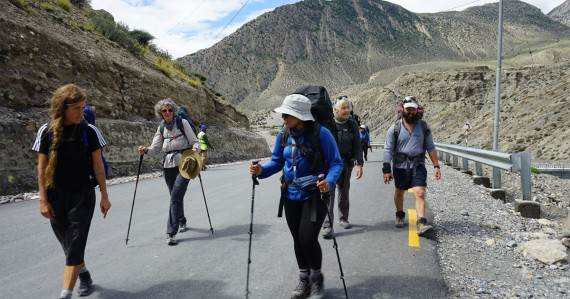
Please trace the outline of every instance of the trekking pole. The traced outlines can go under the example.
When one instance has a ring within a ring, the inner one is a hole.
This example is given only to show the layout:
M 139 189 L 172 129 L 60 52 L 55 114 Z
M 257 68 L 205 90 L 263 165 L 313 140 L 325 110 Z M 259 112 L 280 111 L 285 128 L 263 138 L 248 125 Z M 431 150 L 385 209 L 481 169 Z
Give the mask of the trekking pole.
M 245 297 L 246 299 L 248 298 L 249 290 L 249 278 L 251 259 L 251 252 L 252 236 L 253 220 L 254 206 L 254 202 L 255 186 L 260 184 L 259 183 L 256 174 L 252 174 L 252 180 L 253 182 L 252 191 L 251 212 L 250 217 L 249 238 L 248 260 L 247 273 L 246 289 L 246 293 Z M 260 160 L 257 159 L 252 161 L 253 165 L 257 165 L 258 164 Z
M 322 197 L 327 203 L 327 211 L 329 219 L 331 219 L 330 224 L 333 242 L 333 248 L 335 249 L 340 271 L 340 279 L 342 280 L 345 294 L 345 297 L 348 299 L 347 289 L 346 287 L 344 275 L 342 267 L 338 249 L 338 245 L 336 240 L 334 228 L 333 227 L 332 214 L 329 208 L 330 201 L 329 200 L 329 195 L 324 195 L 323 193 Z M 319 182 L 323 180 L 325 178 L 324 174 L 319 174 L 318 179 Z
M 210 226 L 211 233 L 213 234 L 213 229 L 211 223 L 210 217 L 207 204 L 203 186 L 201 176 L 202 175 L 198 174 L 203 195 L 206 209 L 209 222 Z
M 140 155 L 140 157 L 137 174 L 134 193 L 133 199 L 130 216 L 129 222 L 127 235 L 126 240 L 126 246 L 128 243 L 132 217 L 134 206 L 136 194 L 138 183 L 140 173 L 143 159 L 144 155 Z

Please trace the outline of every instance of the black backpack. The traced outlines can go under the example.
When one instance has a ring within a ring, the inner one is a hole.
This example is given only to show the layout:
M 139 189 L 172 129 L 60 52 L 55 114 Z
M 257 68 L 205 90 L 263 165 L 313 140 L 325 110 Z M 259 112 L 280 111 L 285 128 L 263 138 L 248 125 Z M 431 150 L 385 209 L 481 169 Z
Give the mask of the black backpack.
M 175 117 L 176 124 L 177 126 L 182 132 L 184 135 L 184 127 L 182 121 L 182 119 L 186 119 L 189 123 L 192 130 L 197 137 L 197 131 L 190 116 L 189 115 L 186 108 L 182 106 L 181 106 L 179 107 L 178 108 L 178 112 L 176 116 Z M 160 123 L 160 131 L 162 135 L 163 135 L 166 123 L 165 124 L 164 118 Z
M 336 129 L 333 112 L 333 106 L 328 93 L 324 86 L 315 86 L 309 85 L 307 86 L 302 86 L 293 92 L 295 94 L 300 94 L 306 96 L 311 102 L 311 113 L 315 119 L 315 121 L 319 123 L 330 131 L 336 139 Z

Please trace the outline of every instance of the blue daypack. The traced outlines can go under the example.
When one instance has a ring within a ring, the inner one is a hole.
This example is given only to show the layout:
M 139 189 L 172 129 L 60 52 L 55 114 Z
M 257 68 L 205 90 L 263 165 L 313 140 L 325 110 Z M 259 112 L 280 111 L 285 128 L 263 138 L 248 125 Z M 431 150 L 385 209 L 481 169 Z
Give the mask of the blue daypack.
M 94 112 L 91 107 L 86 105 L 83 111 L 83 118 L 90 124 L 95 126 L 95 116 Z M 105 159 L 103 154 L 103 150 L 101 148 L 101 155 L 104 167 L 105 174 L 105 178 L 108 179 L 108 169 L 109 167 Z

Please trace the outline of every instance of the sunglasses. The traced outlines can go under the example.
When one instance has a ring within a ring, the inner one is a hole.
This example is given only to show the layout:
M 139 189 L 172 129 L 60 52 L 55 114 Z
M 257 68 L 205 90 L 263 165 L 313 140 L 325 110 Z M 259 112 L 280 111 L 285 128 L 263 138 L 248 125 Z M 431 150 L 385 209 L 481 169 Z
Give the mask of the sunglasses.
M 290 115 L 289 114 L 285 114 L 283 113 L 281 117 L 284 119 L 288 118 Z
M 162 112 L 163 113 L 167 113 L 167 112 L 171 113 L 175 110 L 171 109 L 165 109 L 161 110 Z
M 403 102 L 404 103 L 417 103 L 417 100 L 413 97 L 408 97 L 404 99 Z

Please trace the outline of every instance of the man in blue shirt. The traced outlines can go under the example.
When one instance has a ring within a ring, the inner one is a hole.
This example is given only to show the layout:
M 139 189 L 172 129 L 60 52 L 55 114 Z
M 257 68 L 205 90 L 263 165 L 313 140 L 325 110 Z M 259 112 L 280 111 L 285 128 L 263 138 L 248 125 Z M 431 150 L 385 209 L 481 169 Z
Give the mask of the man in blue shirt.
M 418 103 L 415 97 L 408 96 L 403 101 L 403 110 L 401 116 L 389 129 L 387 133 L 384 152 L 383 175 L 384 182 L 388 184 L 393 178 L 395 182 L 395 189 L 394 200 L 396 208 L 396 227 L 404 227 L 405 212 L 403 210 L 404 195 L 407 189 L 413 188 L 415 199 L 415 205 L 418 217 L 417 224 L 417 234 L 421 236 L 433 232 L 433 227 L 427 224 L 425 216 L 425 192 L 427 185 L 427 171 L 425 165 L 425 151 L 427 151 L 434 167 L 435 180 L 440 180 L 441 174 L 437 154 L 429 125 L 417 115 Z M 394 171 L 392 173 L 390 163 L 393 159 Z

